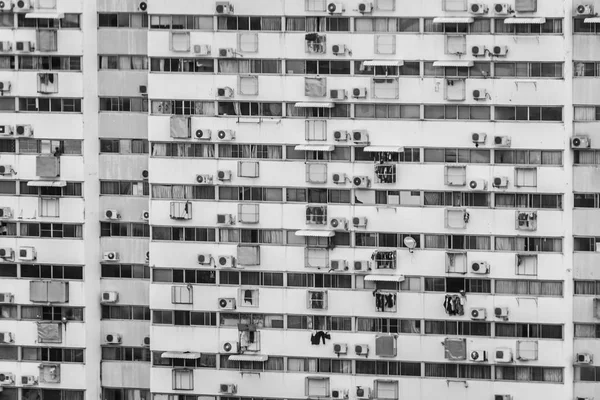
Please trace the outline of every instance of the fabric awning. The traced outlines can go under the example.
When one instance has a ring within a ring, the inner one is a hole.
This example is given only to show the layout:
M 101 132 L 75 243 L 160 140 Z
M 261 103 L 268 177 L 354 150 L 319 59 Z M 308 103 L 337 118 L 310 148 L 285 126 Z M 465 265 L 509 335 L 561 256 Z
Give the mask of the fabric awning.
M 471 67 L 475 64 L 474 63 L 473 61 L 461 60 L 447 60 L 443 61 L 437 61 L 433 62 L 433 67 Z
M 268 360 L 268 356 L 266 355 L 252 354 L 240 354 L 238 355 L 233 355 L 229 356 L 228 360 L 231 361 L 256 361 L 263 362 Z
M 335 236 L 335 232 L 331 230 L 299 230 L 295 232 L 296 237 L 297 236 L 308 237 L 331 237 Z
M 169 352 L 164 352 L 161 354 L 161 358 L 186 359 L 197 359 L 201 357 L 201 353 L 197 352 L 187 352 L 167 351 Z
M 365 152 L 403 152 L 404 148 L 400 146 L 367 146 L 363 148 L 364 153 Z
M 65 187 L 66 185 L 66 181 L 28 181 L 27 186 L 30 187 Z
M 325 151 L 330 152 L 334 150 L 334 145 L 296 145 L 295 148 L 296 151 Z
M 363 62 L 363 66 L 402 66 L 404 65 L 404 61 L 400 60 L 369 60 Z
M 25 15 L 26 20 L 27 19 L 60 19 L 64 18 L 64 13 L 54 12 L 30 12 Z
M 331 102 L 298 102 L 300 103 L 295 103 L 295 107 L 298 108 L 332 108 L 336 105 L 335 104 Z
M 506 24 L 543 24 L 546 22 L 546 18 L 541 17 L 539 18 L 508 18 L 504 20 L 505 25 Z
M 405 279 L 405 277 L 401 275 L 366 275 L 364 279 L 366 281 L 373 281 L 378 282 L 376 281 L 387 282 L 403 282 Z
M 474 22 L 474 18 L 470 17 L 438 17 L 433 19 L 433 23 L 435 24 L 454 23 L 472 23 Z
M 600 17 L 589 17 L 584 19 L 584 23 L 600 23 Z

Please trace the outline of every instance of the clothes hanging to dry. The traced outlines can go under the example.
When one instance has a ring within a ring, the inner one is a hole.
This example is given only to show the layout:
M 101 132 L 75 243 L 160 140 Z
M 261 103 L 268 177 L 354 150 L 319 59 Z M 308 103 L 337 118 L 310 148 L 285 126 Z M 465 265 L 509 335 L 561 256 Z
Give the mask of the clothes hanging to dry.
M 326 339 L 331 339 L 330 333 L 322 331 L 318 331 L 314 333 L 313 333 L 310 338 L 312 346 L 313 345 L 319 345 L 321 340 L 322 340 L 322 344 L 325 344 Z
M 377 311 L 384 311 L 387 309 L 391 309 L 395 307 L 397 298 L 397 294 L 388 293 L 384 293 L 374 292 L 376 308 Z
M 455 295 L 446 295 L 443 305 L 445 310 L 448 315 L 464 315 L 464 308 L 465 300 L 463 296 Z

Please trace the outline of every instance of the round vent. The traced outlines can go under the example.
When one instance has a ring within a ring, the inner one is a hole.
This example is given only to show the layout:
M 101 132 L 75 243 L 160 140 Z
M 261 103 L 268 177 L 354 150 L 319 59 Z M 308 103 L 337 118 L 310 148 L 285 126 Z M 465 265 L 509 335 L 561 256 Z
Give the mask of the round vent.
M 364 395 L 364 389 L 362 388 L 357 388 L 357 391 L 356 392 L 358 397 L 363 397 Z
M 102 294 L 103 300 L 109 300 L 110 298 L 110 294 L 107 292 L 106 292 Z
M 499 359 L 503 358 L 504 356 L 504 352 L 502 351 L 496 351 L 496 358 Z
M 221 49 L 219 50 L 219 54 L 222 58 L 223 57 L 227 56 L 227 50 L 225 49 Z
M 221 88 L 219 88 L 218 91 L 218 96 L 225 96 L 225 89 Z
M 480 97 L 480 91 L 478 90 L 474 90 L 473 92 L 473 96 L 476 98 Z
M 479 12 L 480 8 L 481 7 L 477 4 L 472 4 L 471 7 L 471 12 L 474 12 L 475 13 Z
M 204 177 L 200 175 L 198 175 L 196 179 L 198 183 L 203 183 L 204 181 Z
M 112 334 L 108 334 L 106 337 L 106 339 L 108 342 L 112 342 L 114 338 Z
M 494 184 L 495 186 L 499 186 L 501 183 L 501 178 L 494 178 Z
M 335 3 L 330 3 L 328 6 L 328 11 L 331 13 L 335 12 L 337 7 L 336 7 Z
M 574 138 L 572 141 L 573 146 L 576 146 L 577 147 L 581 145 L 581 140 L 578 138 Z
M 362 179 L 358 177 L 357 177 L 353 179 L 353 182 L 355 186 L 360 186 L 362 182 Z
M 205 255 L 198 255 L 198 262 L 201 263 L 205 263 L 206 259 Z
M 4 217 L 5 216 L 4 213 L 4 209 L 0 209 L 0 217 Z
M 17 126 L 16 130 L 18 135 L 24 135 L 25 131 L 25 127 L 21 125 L 22 126 Z M 1 4 L 0 6 L 1 8 Z
M 4 82 L 0 82 L 0 90 L 4 90 Z
M 502 314 L 502 309 L 500 308 L 495 308 L 495 314 L 498 315 Z
M 493 48 L 494 54 L 498 54 L 501 53 L 501 48 L 500 46 L 496 46 Z
M 499 145 L 502 144 L 502 137 L 498 136 L 497 135 L 494 139 L 495 144 Z
M 218 178 L 221 179 L 225 178 L 225 172 L 223 171 L 218 171 Z
M 332 46 L 332 50 L 334 53 L 338 53 L 340 49 L 339 50 L 339 45 L 334 45 Z
M 226 307 L 227 305 L 227 301 L 225 299 L 221 299 L 219 302 L 219 306 L 222 308 Z
M 585 8 L 584 5 L 579 5 L 577 8 L 577 12 L 580 14 L 584 13 L 585 12 Z
M 334 182 L 336 182 L 340 181 L 340 175 L 338 174 L 333 174 L 333 178 Z
M 341 350 L 341 346 L 339 344 L 335 344 L 334 347 L 334 352 L 340 352 Z
M 147 211 L 143 213 L 143 218 L 148 219 L 149 217 L 149 211 L 148 213 Z
M 473 263 L 472 266 L 472 270 L 475 271 L 479 271 L 480 269 L 480 264 L 478 263 Z
M 479 315 L 479 311 L 477 310 L 472 310 L 471 312 L 471 316 L 474 317 L 478 317 Z
M 142 173 L 142 177 L 144 178 L 148 178 L 149 174 L 148 170 L 143 170 Z
M 332 219 L 330 225 L 335 228 L 339 226 L 339 220 L 335 219 Z
M 0 166 L 0 174 L 4 174 L 6 171 L 6 170 L 5 166 Z
M 581 354 L 578 354 L 577 357 L 578 362 L 584 362 L 585 360 L 585 356 Z
M 355 352 L 358 353 L 362 353 L 362 347 L 363 346 L 357 345 L 355 347 Z
M 477 360 L 479 357 L 479 353 L 474 351 L 472 352 L 471 353 L 471 359 L 473 360 Z
M 473 134 L 472 135 L 472 140 L 474 141 L 478 141 L 479 139 L 479 134 L 475 133 Z
M 5 2 L 4 1 L 0 1 L 0 8 L 5 8 Z
M 227 258 L 225 257 L 220 257 L 219 260 L 219 264 L 223 266 L 227 264 Z
M 360 221 L 361 220 L 357 217 L 354 217 L 353 220 L 353 224 L 355 225 L 359 225 Z
M 472 53 L 475 54 L 479 54 L 480 50 L 478 46 L 473 46 L 472 49 Z
M 232 349 L 232 344 L 229 342 L 225 342 L 223 346 L 223 350 L 226 352 L 230 352 Z
M 353 135 L 353 139 L 356 141 L 360 141 L 362 139 L 362 135 L 361 132 L 354 132 Z
M 113 212 L 111 210 L 107 210 L 106 212 L 106 216 L 107 218 L 111 218 L 113 216 Z
M 341 139 L 342 135 L 343 134 L 339 131 L 334 131 L 334 139 L 339 140 L 337 139 Z
M 353 91 L 353 95 L 355 96 L 359 96 L 360 94 L 360 89 L 356 88 L 354 88 Z
M 224 6 L 222 5 L 217 5 L 216 8 L 216 12 L 219 13 L 223 13 L 224 11 Z
M 6 254 L 6 250 L 4 249 L 0 249 L 0 257 L 4 257 L 8 254 Z
M 0 374 L 0 381 L 5 381 L 6 379 L 6 375 L 1 373 Z
M 471 180 L 469 184 L 470 188 L 474 189 L 477 188 L 477 182 L 473 180 L 472 182 Z
M 362 3 L 360 3 L 358 8 L 359 12 L 365 12 L 366 10 L 366 4 Z
M 139 9 L 142 11 L 146 11 L 147 9 L 147 3 L 145 2 L 141 2 L 139 5 Z
M 19 0 L 17 3 L 17 7 L 20 8 L 25 8 L 25 2 L 23 0 Z
M 144 337 L 143 344 L 146 345 L 150 345 L 150 337 Z
M 108 253 L 108 257 L 107 258 L 112 260 L 113 259 L 115 258 L 115 254 L 111 252 L 112 253 Z
M 224 139 L 226 136 L 226 132 L 222 130 L 218 132 L 218 138 L 220 139 Z
M 199 129 L 200 130 L 196 130 L 195 134 L 196 138 L 202 138 L 204 136 L 204 132 L 203 131 Z
M 499 13 L 503 11 L 503 5 L 501 4 L 496 4 L 495 7 L 495 12 Z

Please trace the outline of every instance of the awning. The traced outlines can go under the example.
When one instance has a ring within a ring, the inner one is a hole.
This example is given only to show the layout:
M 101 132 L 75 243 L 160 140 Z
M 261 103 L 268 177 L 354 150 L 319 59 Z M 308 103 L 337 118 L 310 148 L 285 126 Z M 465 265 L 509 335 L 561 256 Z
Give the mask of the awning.
M 268 360 L 268 356 L 266 355 L 252 354 L 241 354 L 239 355 L 233 355 L 229 356 L 228 360 L 231 361 L 256 361 L 263 362 Z
M 404 65 L 404 61 L 400 60 L 369 60 L 363 62 L 363 66 L 402 66 Z
M 543 24 L 546 22 L 546 18 L 541 17 L 539 18 L 508 18 L 504 20 L 505 25 L 506 24 Z
M 25 15 L 26 20 L 27 19 L 60 19 L 64 18 L 64 13 L 52 12 L 30 12 Z
M 336 105 L 335 104 L 331 102 L 322 103 L 316 102 L 298 102 L 300 103 L 295 103 L 295 107 L 298 108 L 332 108 Z
M 584 23 L 600 23 L 600 17 L 589 17 L 584 19 Z
M 364 153 L 365 152 L 403 152 L 404 148 L 400 146 L 367 146 L 363 148 Z
M 437 61 L 433 62 L 433 67 L 471 67 L 475 64 L 474 63 L 473 61 L 461 60 L 449 60 L 445 61 Z
M 401 282 L 405 280 L 405 277 L 401 275 L 366 275 L 364 279 L 365 281 L 369 281 L 394 282 Z
M 296 237 L 297 236 L 308 237 L 331 237 L 335 236 L 335 232 L 331 230 L 299 230 L 295 232 Z
M 201 353 L 195 352 L 187 352 L 167 351 L 169 352 L 164 352 L 161 354 L 161 358 L 186 359 L 197 359 L 201 357 Z
M 473 23 L 474 19 L 475 18 L 469 17 L 438 17 L 433 19 L 433 23 L 435 24 L 456 23 Z
M 296 145 L 295 148 L 296 151 L 325 151 L 330 152 L 334 150 L 334 145 Z
M 65 187 L 66 185 L 66 181 L 28 181 L 27 186 L 30 187 Z

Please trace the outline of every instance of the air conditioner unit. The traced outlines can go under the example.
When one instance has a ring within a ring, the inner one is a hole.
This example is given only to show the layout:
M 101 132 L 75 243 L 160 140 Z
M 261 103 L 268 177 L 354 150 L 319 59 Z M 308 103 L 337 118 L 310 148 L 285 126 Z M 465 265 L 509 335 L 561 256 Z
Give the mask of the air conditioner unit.
M 37 384 L 38 383 L 38 379 L 36 376 L 32 375 L 25 375 L 21 376 L 21 385 L 24 386 L 32 386 Z
M 239 349 L 239 343 L 236 341 L 226 341 L 228 342 L 223 342 L 221 347 L 224 353 L 230 354 L 234 354 L 238 353 Z
M 331 394 L 331 398 L 334 399 L 348 399 L 348 390 L 340 389 L 332 389 Z
M 365 130 L 353 130 L 352 133 L 352 139 L 355 143 L 364 144 L 368 144 L 369 142 L 369 136 L 367 131 Z
M 367 92 L 366 88 L 362 87 L 363 88 L 353 88 L 352 91 L 352 97 L 355 98 L 366 98 L 367 96 Z
M 13 130 L 12 126 L 8 125 L 0 125 L 0 136 L 9 136 L 13 135 Z
M 11 332 L 0 332 L 0 343 L 6 344 L 10 344 L 14 343 L 15 339 L 15 337 L 13 333 Z
M 512 395 L 511 395 L 505 394 L 507 395 L 494 395 L 494 400 L 512 400 Z
M 481 45 L 473 45 L 471 48 L 471 52 L 473 56 L 485 56 L 486 50 L 485 46 Z
M 18 256 L 20 260 L 32 261 L 36 259 L 37 257 L 35 248 L 27 246 L 28 247 L 20 247 L 19 250 Z
M 337 100 L 345 100 L 347 96 L 346 91 L 345 89 L 337 89 L 333 90 L 330 90 L 330 98 Z
M 26 12 L 30 10 L 31 8 L 31 1 L 29 0 L 16 0 L 14 3 L 14 7 L 13 11 L 16 12 Z
M 347 354 L 347 344 L 341 344 L 337 343 L 333 345 L 333 349 L 334 353 L 338 354 Z
M 220 298 L 219 297 L 218 302 L 219 309 L 224 310 L 234 310 L 236 309 L 236 305 L 235 300 L 234 298 Z
M 495 136 L 494 139 L 494 145 L 498 147 L 510 147 L 511 143 L 511 138 L 508 136 Z
M 593 355 L 588 353 L 577 353 L 576 356 L 575 362 L 579 364 L 592 364 L 593 362 Z
M 103 253 L 103 261 L 119 261 L 119 253 L 111 251 L 109 251 Z
M 142 346 L 146 347 L 150 346 L 150 338 L 151 337 L 147 336 L 143 338 Z
M 220 181 L 230 181 L 232 176 L 232 175 L 231 171 L 227 170 L 218 170 L 217 173 L 217 179 Z
M 212 175 L 208 175 L 204 174 L 202 175 L 196 175 L 196 182 L 200 184 L 212 184 L 213 182 L 213 177 Z
M 495 307 L 494 310 L 494 314 L 496 318 L 507 319 L 508 319 L 509 311 L 510 310 L 506 307 Z
M 486 141 L 486 137 L 488 136 L 484 133 L 473 133 L 472 135 L 472 139 L 473 143 L 478 144 L 484 144 Z
M 356 391 L 355 391 L 357 400 L 358 399 L 370 399 L 371 395 L 371 389 L 367 387 L 361 386 L 356 386 Z
M 119 344 L 122 342 L 122 338 L 120 334 L 116 333 L 109 333 L 105 335 L 105 343 L 110 344 Z
M 210 140 L 211 138 L 212 131 L 209 129 L 197 129 L 194 134 L 195 139 L 200 140 Z
M 101 293 L 101 303 L 117 303 L 119 297 L 118 292 L 112 291 L 106 291 Z
M 370 262 L 371 261 L 363 260 L 361 261 L 354 261 L 354 270 L 361 270 L 366 271 L 371 269 Z
M 224 2 L 217 2 L 216 5 L 216 13 L 219 14 L 228 14 L 233 13 L 233 8 L 230 4 L 230 3 L 226 1 Z
M 508 348 L 497 348 L 495 351 L 495 360 L 496 362 L 507 363 L 512 362 L 513 358 L 512 354 L 512 350 Z
M 10 385 L 14 384 L 14 374 L 5 372 L 0 372 L 0 385 Z
M 198 263 L 204 265 L 210 265 L 212 261 L 212 257 L 211 254 L 206 254 L 198 254 L 197 259 Z
M 142 171 L 141 175 L 143 180 L 148 180 L 149 176 L 149 171 L 147 170 L 142 170 Z
M 487 262 L 481 261 L 475 261 L 471 263 L 471 265 L 470 269 L 472 273 L 479 274 L 488 274 L 490 270 L 489 264 Z
M 13 215 L 12 208 L 8 207 L 0 207 L 0 219 L 9 219 L 13 217 Z
M 141 11 L 146 11 L 147 9 L 147 3 L 145 2 L 140 2 L 138 6 Z
M 121 217 L 117 210 L 112 209 L 108 209 L 106 210 L 105 211 L 105 218 L 110 220 L 114 220 L 122 218 Z
M 484 89 L 476 89 L 472 91 L 473 99 L 476 100 L 485 100 L 487 97 L 487 91 Z
M 237 386 L 234 384 L 220 384 L 220 393 L 225 394 L 235 394 L 237 391 Z
M 11 293 L 0 293 L 0 303 L 13 303 L 14 301 L 14 295 Z
M 478 15 L 482 15 L 487 14 L 488 10 L 488 6 L 484 4 L 480 3 L 471 3 L 473 4 L 469 4 L 469 11 L 471 14 Z
M 504 56 L 506 55 L 508 51 L 508 47 L 506 46 L 493 46 L 491 50 L 492 55 L 497 56 Z
M 207 56 L 211 54 L 211 46 L 209 45 L 194 45 L 193 49 L 195 54 L 201 56 Z
M 0 248 L 0 258 L 3 259 L 12 259 L 13 257 L 13 252 L 12 248 Z
M 364 344 L 359 344 L 361 345 L 355 345 L 355 354 L 359 356 L 368 356 L 369 350 L 369 349 L 368 345 Z
M 17 41 L 15 46 L 15 50 L 19 52 L 30 52 L 34 51 L 34 44 L 30 41 Z
M 0 92 L 9 92 L 11 89 L 11 82 L 9 81 L 0 81 Z
M 511 13 L 511 8 L 510 4 L 502 3 L 495 3 L 494 6 L 494 10 L 495 14 L 500 15 L 507 15 Z
M 348 220 L 345 218 L 332 218 L 329 224 L 332 229 L 337 230 L 343 231 L 348 229 Z
M 576 11 L 577 15 L 583 16 L 588 15 L 594 15 L 593 5 L 587 5 L 581 4 L 577 6 Z
M 344 11 L 343 5 L 342 3 L 338 3 L 330 2 L 327 6 L 327 11 L 331 14 L 342 14 Z
M 584 148 L 589 148 L 591 143 L 589 137 L 585 136 L 575 136 L 571 138 L 571 148 L 575 149 Z
M 145 85 L 139 85 L 138 90 L 139 93 L 144 96 L 147 96 L 147 86 Z
M 0 1 L 0 11 L 9 11 L 12 9 L 13 5 L 11 1 L 12 0 L 4 0 Z
M 487 361 L 487 352 L 482 350 L 471 350 L 469 354 L 469 359 L 470 361 L 479 362 L 483 362 Z
M 217 96 L 219 97 L 228 98 L 232 98 L 234 94 L 234 90 L 232 88 L 228 87 L 220 87 L 222 88 L 217 88 Z
M 220 48 L 219 51 L 219 57 L 222 57 L 231 58 L 235 57 L 235 53 L 234 49 L 230 48 Z
M 0 175 L 12 175 L 13 172 L 12 165 L 0 165 Z
M 223 129 L 225 130 L 220 130 L 217 132 L 217 136 L 219 140 L 226 141 L 230 141 L 235 139 L 235 132 L 229 129 Z
M 493 181 L 492 186 L 498 188 L 503 187 L 507 187 L 508 185 L 508 179 L 507 177 L 503 177 L 497 176 L 498 177 L 494 177 L 492 183 Z
M 219 256 L 216 263 L 219 267 L 226 268 L 234 268 L 236 265 L 236 261 L 234 257 L 232 256 Z
M 0 44 L 0 52 L 8 52 L 12 51 L 12 43 L 8 41 L 1 41 Z
M 348 269 L 348 264 L 347 260 L 330 260 L 330 269 L 333 270 L 339 270 L 339 271 Z
M 150 217 L 149 211 L 143 211 L 141 215 L 141 219 L 145 221 L 148 221 Z
M 353 186 L 357 188 L 366 188 L 370 187 L 370 180 L 368 177 L 364 176 L 354 176 L 352 182 L 353 182 Z
M 343 44 L 336 44 L 332 45 L 332 53 L 335 55 L 342 55 L 346 53 L 346 46 Z
M 347 141 L 349 136 L 347 131 L 343 130 L 333 131 L 333 136 L 335 141 Z
M 371 13 L 373 9 L 373 3 L 369 2 L 360 2 L 357 8 L 360 13 Z
M 16 129 L 15 131 L 16 135 L 21 136 L 33 136 L 33 129 L 31 125 L 16 125 Z
M 235 220 L 232 214 L 217 214 L 217 223 L 220 224 L 233 225 L 235 222 Z
M 334 184 L 345 184 L 347 180 L 347 175 L 342 173 L 336 173 L 332 174 L 332 180 Z
M 482 179 L 474 179 L 476 180 L 471 180 L 469 183 L 469 188 L 473 190 L 486 190 L 487 188 L 487 181 Z
M 473 320 L 485 320 L 487 316 L 487 313 L 485 308 L 471 308 L 470 313 L 470 318 Z
M 354 227 L 366 227 L 367 225 L 367 221 L 368 221 L 366 217 L 353 217 L 352 219 L 352 223 Z

